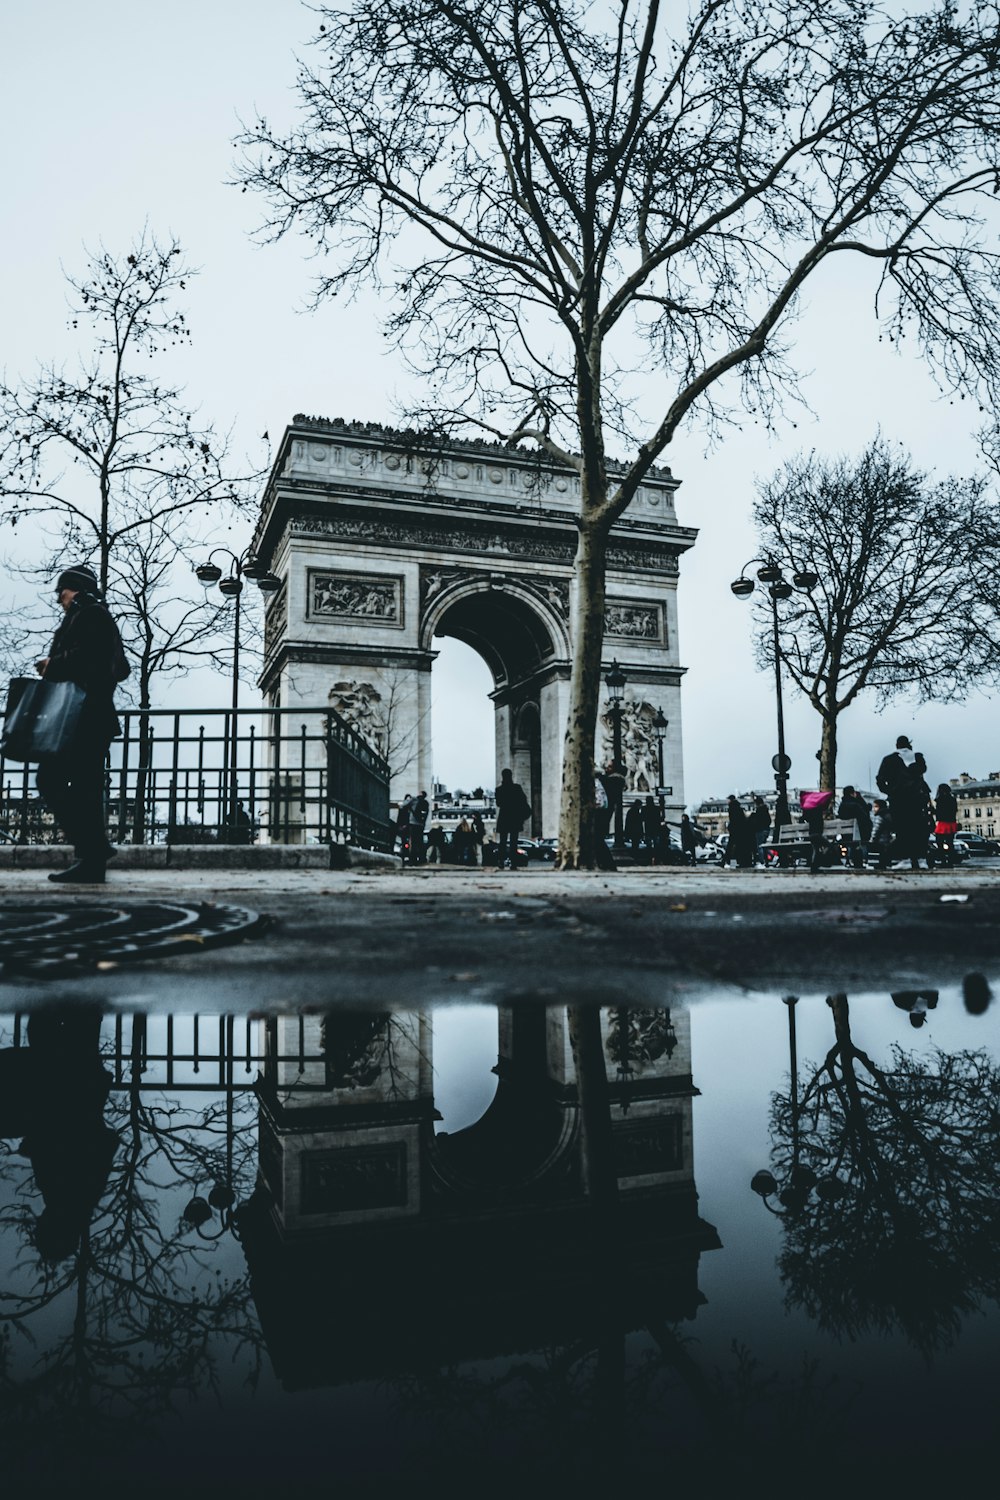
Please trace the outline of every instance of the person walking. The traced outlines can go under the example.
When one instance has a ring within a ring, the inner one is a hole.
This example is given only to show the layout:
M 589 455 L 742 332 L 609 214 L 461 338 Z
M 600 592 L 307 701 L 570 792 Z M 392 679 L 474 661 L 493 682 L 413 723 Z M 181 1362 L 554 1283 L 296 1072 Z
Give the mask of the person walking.
M 501 784 L 496 788 L 495 799 L 498 812 L 497 821 L 497 834 L 499 843 L 498 868 L 516 869 L 517 839 L 524 824 L 531 812 L 530 805 L 521 785 L 513 781 L 513 775 L 508 767 L 501 772 Z
M 39 795 L 74 848 L 75 860 L 68 868 L 48 875 L 53 883 L 104 883 L 107 863 L 117 852 L 107 838 L 104 792 L 106 756 L 111 741 L 120 735 L 121 727 L 114 708 L 114 688 L 130 674 L 119 630 L 101 597 L 97 577 L 91 567 L 81 564 L 62 571 L 55 588 L 64 617 L 53 637 L 47 656 L 35 662 L 37 673 L 48 682 L 75 682 L 85 695 L 73 743 L 67 751 L 40 759 L 36 779 Z
M 908 736 L 902 735 L 897 738 L 895 750 L 883 757 L 876 779 L 877 787 L 887 795 L 897 847 L 903 861 L 908 859 L 912 870 L 926 865 L 930 831 L 930 792 L 924 777 L 927 769 L 923 754 L 914 751 Z
M 803 817 L 809 833 L 811 849 L 810 873 L 819 873 L 822 869 L 827 843 L 824 833 L 824 820 L 834 796 L 833 790 L 821 790 L 800 793 L 800 804 Z
M 682 852 L 685 863 L 693 866 L 696 862 L 696 850 L 700 842 L 704 844 L 704 834 L 692 823 L 688 813 L 683 813 L 680 828 L 680 839 Z
M 441 824 L 435 823 L 429 830 L 427 836 L 427 857 L 428 863 L 444 863 L 445 833 Z
M 660 808 L 653 796 L 650 794 L 645 797 L 642 807 L 642 825 L 644 841 L 648 851 L 648 859 L 651 864 L 666 862 L 666 852 L 669 847 L 669 838 L 668 831 L 664 829 L 662 816 Z
M 483 863 L 483 848 L 485 837 L 485 824 L 481 814 L 478 810 L 474 810 L 470 820 L 471 832 L 472 864 L 479 865 Z
M 887 801 L 883 799 L 873 799 L 872 808 L 872 823 L 869 846 L 877 852 L 878 860 L 878 869 L 884 871 L 889 867 L 892 838 L 892 824 Z
M 623 833 L 625 842 L 631 845 L 632 857 L 638 862 L 641 858 L 643 835 L 643 820 L 642 803 L 636 798 L 629 805 L 625 815 Z
M 740 868 L 752 867 L 754 855 L 754 834 L 749 818 L 735 795 L 731 795 L 728 800 L 728 840 L 721 866 L 725 870 L 730 860 Z
M 754 806 L 749 816 L 754 836 L 755 848 L 755 864 L 766 868 L 767 862 L 765 847 L 769 839 L 771 827 L 771 815 L 764 798 L 759 794 L 754 794 Z
M 426 852 L 424 842 L 424 830 L 429 812 L 429 802 L 425 791 L 421 790 L 410 802 L 408 826 L 409 850 L 409 864 L 414 865 L 423 865 L 426 861 Z
M 949 784 L 941 783 L 938 788 L 934 800 L 935 822 L 934 828 L 935 842 L 941 863 L 950 868 L 955 865 L 954 842 L 958 830 L 957 817 L 957 800 Z
M 844 790 L 837 814 L 838 818 L 855 821 L 858 828 L 858 835 L 851 850 L 851 862 L 854 869 L 861 869 L 865 868 L 872 831 L 872 817 L 869 805 L 857 790 L 849 784 Z
M 405 796 L 399 806 L 396 821 L 396 835 L 400 843 L 399 853 L 403 863 L 407 862 L 409 847 L 411 815 L 411 810 L 414 797 L 412 793 Z

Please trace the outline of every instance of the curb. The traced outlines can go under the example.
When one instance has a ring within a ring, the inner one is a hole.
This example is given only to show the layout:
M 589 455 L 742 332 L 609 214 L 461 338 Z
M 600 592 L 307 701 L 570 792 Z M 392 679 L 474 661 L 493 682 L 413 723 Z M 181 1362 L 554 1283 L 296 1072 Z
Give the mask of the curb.
M 120 845 L 110 868 L 114 870 L 216 870 L 279 871 L 313 869 L 320 871 L 362 869 L 395 872 L 400 868 L 400 858 L 395 855 L 338 844 L 288 846 L 282 845 L 221 846 L 209 845 Z M 74 857 L 68 846 L 55 844 L 30 845 L 0 844 L 0 870 L 56 870 L 66 868 Z

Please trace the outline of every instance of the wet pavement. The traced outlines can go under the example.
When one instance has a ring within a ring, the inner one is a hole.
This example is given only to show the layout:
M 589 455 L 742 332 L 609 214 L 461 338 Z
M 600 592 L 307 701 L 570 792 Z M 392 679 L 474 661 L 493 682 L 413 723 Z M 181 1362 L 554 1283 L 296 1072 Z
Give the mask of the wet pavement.
M 688 985 L 692 993 L 714 983 L 792 985 L 811 977 L 818 984 L 850 989 L 870 979 L 956 981 L 966 970 L 990 966 L 1000 928 L 1000 868 L 964 867 L 956 871 L 879 873 L 676 869 L 564 875 L 544 866 L 520 872 L 433 870 L 395 873 L 237 870 L 112 871 L 106 886 L 56 894 L 42 872 L 0 873 L 0 911 L 180 904 L 194 917 L 208 903 L 262 918 L 252 938 L 233 947 L 192 940 L 161 961 L 140 966 L 108 953 L 101 973 L 73 973 L 78 992 L 104 1003 L 145 1008 L 172 1004 L 181 986 L 186 1004 L 210 1011 L 335 1004 L 380 1005 L 388 998 L 430 1005 L 449 998 L 500 1003 L 511 997 L 657 1003 L 664 976 Z M 31 1004 L 36 982 L 10 965 L 0 975 L 15 1004 Z
M 0 1414 L 5 1478 L 15 1494 L 141 1484 L 144 1493 L 283 1494 L 315 1483 L 338 1495 L 397 1494 L 403 1484 L 444 1494 L 617 1493 L 626 1482 L 694 1484 L 713 1497 L 742 1484 L 782 1492 L 928 1495 L 972 1484 L 994 1467 L 1000 1240 L 1000 965 L 997 960 L 1000 869 L 933 873 L 638 871 L 570 878 L 551 871 L 311 872 L 130 872 L 95 890 L 56 894 L 42 876 L 0 877 L 0 992 Z M 13 945 L 43 910 L 73 917 L 55 968 L 39 973 Z M 162 948 L 167 909 L 182 912 L 170 952 Z M 138 946 L 158 912 L 153 948 Z

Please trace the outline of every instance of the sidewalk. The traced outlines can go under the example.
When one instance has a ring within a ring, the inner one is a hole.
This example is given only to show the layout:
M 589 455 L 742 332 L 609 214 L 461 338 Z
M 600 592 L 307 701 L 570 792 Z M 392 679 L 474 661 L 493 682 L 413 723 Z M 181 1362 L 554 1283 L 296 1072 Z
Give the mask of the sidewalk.
M 603 1004 L 646 1005 L 694 998 L 710 989 L 856 991 L 915 983 L 951 982 L 974 970 L 1000 983 L 1000 868 L 886 872 L 729 871 L 676 867 L 570 874 L 542 865 L 515 872 L 450 867 L 407 869 L 250 868 L 243 858 L 226 867 L 136 867 L 116 859 L 102 887 L 53 887 L 44 868 L 9 864 L 0 869 L 0 911 L 40 907 L 57 917 L 89 906 L 214 905 L 246 908 L 270 919 L 264 931 L 237 945 L 199 950 L 195 942 L 183 956 L 119 964 L 72 982 L 72 991 L 117 1007 L 180 1005 L 239 1013 L 280 1007 L 413 1006 L 444 1001 L 502 1003 L 530 999 L 549 1004 L 591 999 Z M 51 996 L 55 982 L 0 976 L 10 1007 Z

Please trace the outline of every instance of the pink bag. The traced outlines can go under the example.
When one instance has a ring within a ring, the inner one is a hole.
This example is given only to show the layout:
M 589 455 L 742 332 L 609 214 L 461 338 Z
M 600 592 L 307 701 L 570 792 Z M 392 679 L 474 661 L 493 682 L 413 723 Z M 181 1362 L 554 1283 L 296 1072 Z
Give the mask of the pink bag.
M 835 793 L 831 790 L 804 791 L 800 796 L 800 804 L 803 811 L 824 810 L 833 800 Z

